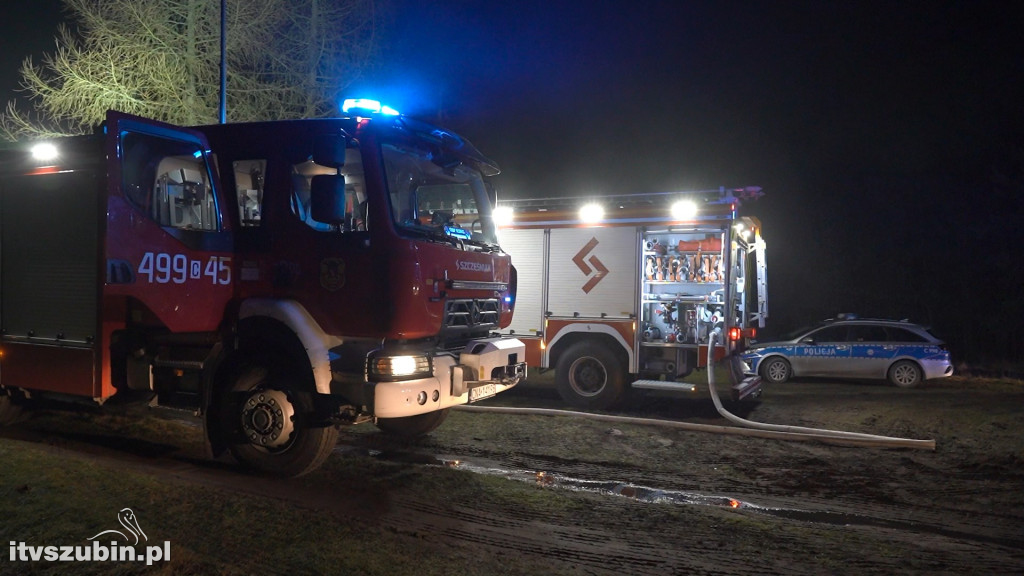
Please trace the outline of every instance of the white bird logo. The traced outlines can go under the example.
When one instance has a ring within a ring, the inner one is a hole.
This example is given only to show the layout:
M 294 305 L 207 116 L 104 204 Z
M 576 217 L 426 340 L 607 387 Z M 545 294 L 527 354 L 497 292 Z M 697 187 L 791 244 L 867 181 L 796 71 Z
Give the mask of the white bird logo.
M 140 535 L 148 541 L 148 538 L 142 530 L 134 513 L 131 509 L 126 507 L 121 510 L 117 515 L 120 523 L 135 539 L 134 545 L 138 544 Z M 93 540 L 104 534 L 110 533 L 114 533 L 119 535 L 127 541 L 129 540 L 128 536 L 124 533 L 118 530 L 106 530 L 95 535 L 87 540 Z

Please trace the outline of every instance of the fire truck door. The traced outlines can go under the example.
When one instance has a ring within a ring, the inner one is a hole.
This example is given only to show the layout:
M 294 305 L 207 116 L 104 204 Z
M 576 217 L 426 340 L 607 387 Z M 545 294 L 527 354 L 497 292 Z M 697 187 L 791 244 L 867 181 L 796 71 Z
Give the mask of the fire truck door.
M 109 184 L 107 232 L 105 246 L 107 269 L 105 295 L 128 295 L 139 301 L 173 332 L 199 332 L 216 330 L 222 320 L 226 302 L 231 298 L 234 279 L 233 243 L 227 220 L 221 216 L 228 204 L 220 194 L 218 180 L 210 159 L 209 147 L 204 137 L 198 132 L 114 112 L 107 112 L 107 149 Z
M 549 291 L 548 298 L 548 309 L 554 316 L 603 318 L 628 318 L 635 313 L 638 261 L 638 233 L 634 227 L 611 227 L 607 228 L 568 228 L 551 230 L 548 264 Z

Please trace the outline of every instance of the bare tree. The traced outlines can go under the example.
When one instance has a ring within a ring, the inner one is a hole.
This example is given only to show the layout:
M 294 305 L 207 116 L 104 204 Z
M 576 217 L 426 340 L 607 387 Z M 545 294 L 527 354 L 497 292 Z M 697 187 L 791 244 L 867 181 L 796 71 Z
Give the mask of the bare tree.
M 78 32 L 62 26 L 55 51 L 45 56 L 41 66 L 27 58 L 22 67 L 22 87 L 27 98 L 10 102 L 0 117 L 0 133 L 10 139 L 91 132 L 110 108 L 178 124 L 193 125 L 218 121 L 220 58 L 220 3 L 215 0 L 63 0 Z M 378 21 L 376 0 L 227 0 L 228 112 L 232 121 L 324 116 L 335 110 L 336 95 L 365 71 L 375 56 Z

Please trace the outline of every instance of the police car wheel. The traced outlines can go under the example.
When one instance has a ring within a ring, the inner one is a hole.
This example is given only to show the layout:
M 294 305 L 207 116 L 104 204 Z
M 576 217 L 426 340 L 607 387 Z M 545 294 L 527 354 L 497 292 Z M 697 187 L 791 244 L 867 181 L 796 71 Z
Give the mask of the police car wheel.
M 763 379 L 772 384 L 780 384 L 785 382 L 792 376 L 792 371 L 791 366 L 788 361 L 780 357 L 772 357 L 762 363 L 760 371 Z
M 903 388 L 911 388 L 917 386 L 923 379 L 920 368 L 914 362 L 907 360 L 903 360 L 893 364 L 888 371 L 888 380 L 896 386 Z

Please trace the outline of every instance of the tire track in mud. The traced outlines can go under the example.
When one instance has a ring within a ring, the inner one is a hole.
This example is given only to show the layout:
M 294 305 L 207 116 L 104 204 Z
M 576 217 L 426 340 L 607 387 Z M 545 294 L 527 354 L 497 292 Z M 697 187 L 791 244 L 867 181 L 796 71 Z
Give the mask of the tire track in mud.
M 883 545 L 919 550 L 928 557 L 941 550 L 938 561 L 919 560 L 923 573 L 968 571 L 983 566 L 994 571 L 1005 571 L 1016 546 L 1012 540 L 985 537 L 927 526 L 911 514 L 894 518 L 886 504 L 863 498 L 848 499 L 837 513 L 832 498 L 783 497 L 790 505 L 777 508 L 754 507 L 745 511 L 784 529 L 772 537 L 773 555 L 763 559 L 756 550 L 753 554 L 715 553 L 731 546 L 718 530 L 689 532 L 669 540 L 653 525 L 632 520 L 632 508 L 651 505 L 632 498 L 617 499 L 609 494 L 600 505 L 609 509 L 603 515 L 608 522 L 594 526 L 567 525 L 563 514 L 522 513 L 482 502 L 425 505 L 414 500 L 403 500 L 402 508 L 426 513 L 433 520 L 424 523 L 422 517 L 394 516 L 385 521 L 393 529 L 415 533 L 430 531 L 505 553 L 535 555 L 574 566 L 586 566 L 588 572 L 645 574 L 694 573 L 767 574 L 807 573 L 807 566 L 780 569 L 777 560 L 779 554 L 807 555 L 809 544 L 803 533 L 810 530 L 833 534 L 833 538 L 857 538 L 865 541 L 864 550 Z M 534 471 L 524 468 L 523 464 L 540 464 L 551 476 L 595 472 L 604 477 L 624 477 L 626 472 L 636 473 L 639 469 L 629 466 L 618 467 L 519 453 L 514 454 L 475 449 L 476 458 L 491 457 L 496 470 L 521 471 L 520 479 L 529 479 Z M 904 560 L 850 558 L 835 573 L 857 573 L 854 569 L 875 572 L 893 572 Z M 814 512 L 806 512 L 808 502 L 820 507 Z M 992 550 L 992 544 L 1007 548 L 1000 552 Z M 710 545 L 680 546 L 691 542 Z M 796 525 L 796 535 L 786 533 Z M 955 558 L 947 557 L 956 550 Z
M 464 503 L 432 504 L 413 498 L 403 498 L 396 501 L 396 510 L 380 520 L 392 530 L 415 535 L 429 534 L 431 538 L 450 539 L 475 548 L 490 549 L 492 554 L 510 554 L 531 556 L 577 568 L 592 574 L 808 574 L 808 565 L 779 566 L 779 556 L 813 557 L 814 543 L 809 543 L 803 531 L 775 530 L 771 543 L 771 555 L 749 550 L 736 554 L 727 528 L 707 530 L 696 527 L 686 533 L 658 534 L 658 526 L 635 521 L 625 509 L 637 503 L 603 503 L 603 515 L 611 523 L 592 526 L 566 525 L 564 516 L 509 514 L 509 510 L 479 502 L 468 505 Z M 822 553 L 834 539 L 856 539 L 864 542 L 864 552 L 882 546 L 920 549 L 923 555 L 934 560 L 918 560 L 914 571 L 925 573 L 961 573 L 980 570 L 990 573 L 1006 573 L 1007 557 L 977 543 L 959 541 L 940 535 L 909 532 L 905 529 L 856 526 L 824 526 L 818 532 L 831 535 L 820 543 Z M 903 557 L 870 556 L 845 558 L 843 566 L 828 571 L 847 574 L 907 571 Z M 783 520 L 782 527 L 801 521 Z M 552 563 L 552 573 L 562 572 Z
M 754 483 L 735 479 L 687 477 L 659 473 L 637 466 L 603 462 L 598 464 L 519 452 L 515 453 L 498 452 L 468 445 L 453 445 L 444 447 L 460 454 L 472 454 L 466 458 L 494 462 L 500 467 L 528 471 L 535 470 L 592 481 L 645 482 L 659 490 L 678 490 L 700 492 L 712 485 L 719 498 L 736 498 L 750 502 L 757 513 L 813 524 L 887 530 L 901 535 L 909 541 L 941 540 L 947 549 L 951 541 L 998 545 L 1011 551 L 1024 549 L 1024 540 L 1011 536 L 1024 522 L 1019 515 L 998 513 L 995 509 L 982 512 L 959 509 L 955 504 L 963 489 L 950 482 L 948 490 L 929 494 L 923 498 L 916 493 L 911 501 L 899 501 L 891 497 L 873 476 L 846 475 L 838 486 L 815 494 L 768 494 L 769 482 Z M 762 478 L 802 476 L 803 471 L 800 467 L 766 466 L 767 462 L 755 462 L 754 466 L 761 472 Z M 924 467 L 930 473 L 938 473 L 938 468 Z
M 726 572 L 739 575 L 768 573 L 769 566 L 744 564 L 729 566 L 730 562 L 718 563 L 717 569 L 707 565 L 702 555 L 689 555 L 662 542 L 645 542 L 636 538 L 651 537 L 635 530 L 639 528 L 647 530 L 649 526 L 636 526 L 627 521 L 610 526 L 590 527 L 572 526 L 557 522 L 565 516 L 519 515 L 516 521 L 494 521 L 494 515 L 509 516 L 508 510 L 475 503 L 472 508 L 461 505 L 439 505 L 425 503 L 416 499 L 403 498 L 395 502 L 399 510 L 382 517 L 383 524 L 397 531 L 415 534 L 427 533 L 441 539 L 449 538 L 464 545 L 487 548 L 496 554 L 526 555 L 565 564 L 567 568 L 585 568 L 584 572 L 594 574 L 629 574 L 658 576 L 668 574 L 709 574 Z M 552 565 L 552 572 L 564 572 Z M 409 510 L 419 514 L 408 515 Z
M 804 529 L 791 530 L 792 526 L 816 526 L 813 521 L 785 518 L 774 518 L 770 544 L 760 542 L 737 553 L 735 539 L 745 537 L 731 532 L 730 522 L 754 512 L 736 511 L 713 511 L 711 524 L 701 523 L 663 533 L 660 526 L 634 514 L 638 508 L 652 505 L 623 496 L 594 497 L 593 510 L 584 517 L 567 516 L 563 511 L 529 510 L 504 506 L 484 498 L 470 502 L 427 502 L 407 492 L 393 498 L 382 512 L 360 520 L 405 535 L 439 541 L 438 545 L 458 545 L 464 549 L 483 550 L 494 556 L 509 555 L 529 557 L 543 561 L 556 573 L 663 575 L 668 574 L 800 574 L 816 571 L 804 564 L 787 564 L 781 557 L 812 558 L 826 553 L 829 539 L 809 543 Z M 74 446 L 53 447 L 43 444 L 46 448 L 85 459 L 113 462 L 119 469 L 126 465 L 138 470 L 222 489 L 283 500 L 313 510 L 346 516 L 354 512 L 351 506 L 331 495 L 305 490 L 281 490 L 288 482 L 241 474 L 232 469 L 165 457 L 147 458 L 132 454 L 78 452 Z M 978 572 L 1007 573 L 1014 554 L 1021 565 L 1020 549 L 997 552 L 979 543 L 899 528 L 824 525 L 815 529 L 834 538 L 863 540 L 867 550 L 883 541 L 902 550 L 914 548 L 935 556 L 936 560 L 924 563 L 909 572 L 934 573 Z M 633 469 L 609 467 L 589 463 L 563 462 L 536 455 L 495 453 L 491 455 L 507 461 L 547 463 L 552 474 L 568 471 L 600 471 L 603 477 Z M 847 574 L 904 571 L 902 558 L 853 558 L 828 571 Z M 226 561 L 233 557 L 229 550 L 203 552 Z M 348 448 L 334 457 L 351 457 Z M 557 464 L 569 464 L 556 472 Z
M 900 573 L 909 574 L 1024 573 L 1024 498 L 1018 494 L 1024 473 L 1012 454 L 1001 459 L 960 450 L 910 456 L 905 451 L 879 452 L 851 448 L 729 439 L 691 433 L 670 435 L 676 461 L 669 463 L 645 458 L 642 448 L 626 445 L 615 461 L 557 458 L 535 448 L 530 440 L 551 432 L 539 425 L 520 434 L 483 441 L 466 436 L 447 443 L 435 438 L 412 444 L 390 444 L 375 434 L 344 435 L 352 446 L 341 446 L 333 458 L 391 458 L 390 451 L 414 451 L 417 457 L 400 460 L 403 466 L 443 465 L 445 457 L 520 472 L 521 478 L 536 481 L 535 473 L 631 486 L 634 495 L 644 489 L 686 491 L 741 500 L 755 506 L 733 510 L 720 506 L 689 506 L 651 502 L 620 492 L 569 496 L 586 506 L 559 510 L 509 505 L 485 491 L 471 499 L 425 499 L 409 488 L 367 504 L 367 493 L 326 491 L 330 478 L 299 490 L 294 483 L 253 477 L 204 463 L 182 462 L 169 457 L 142 459 L 129 453 L 115 456 L 160 474 L 223 489 L 280 499 L 302 507 L 448 546 L 458 547 L 464 554 L 529 558 L 544 565 L 547 573 L 594 574 L 843 574 Z M 78 451 L 74 445 L 61 444 L 63 450 Z
M 495 510 L 467 510 L 461 507 L 428 506 L 421 502 L 404 499 L 400 501 L 402 511 L 396 516 L 383 519 L 384 523 L 402 531 L 424 531 L 441 538 L 451 538 L 463 544 L 473 544 L 498 549 L 503 553 L 525 554 L 619 572 L 663 574 L 668 565 L 665 560 L 637 554 L 622 546 L 609 541 L 605 533 L 589 530 L 568 532 L 545 521 L 526 519 L 498 527 L 489 518 L 499 512 Z M 413 509 L 421 514 L 411 516 L 406 513 Z

